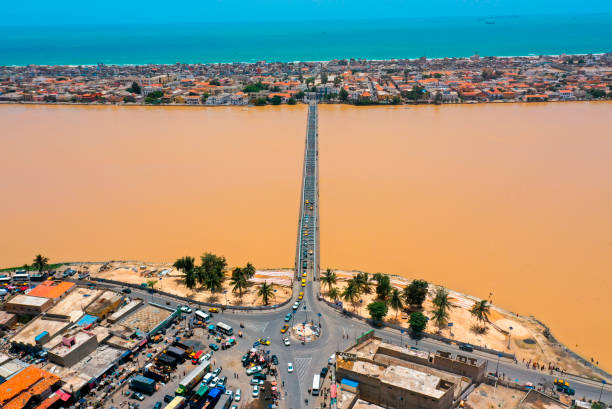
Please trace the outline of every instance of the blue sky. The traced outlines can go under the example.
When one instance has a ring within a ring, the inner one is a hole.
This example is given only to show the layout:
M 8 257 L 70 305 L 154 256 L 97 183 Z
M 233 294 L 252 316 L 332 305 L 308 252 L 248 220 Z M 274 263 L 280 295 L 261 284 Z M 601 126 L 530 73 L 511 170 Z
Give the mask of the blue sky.
M 196 0 L 175 1 L 147 0 L 106 0 L 90 2 L 81 0 L 25 0 L 3 2 L 0 17 L 0 26 L 15 26 L 113 24 L 163 22 L 161 23 L 248 21 L 280 21 L 285 20 L 392 18 L 454 16 L 492 16 L 507 15 L 612 13 L 612 0 L 399 0 Z

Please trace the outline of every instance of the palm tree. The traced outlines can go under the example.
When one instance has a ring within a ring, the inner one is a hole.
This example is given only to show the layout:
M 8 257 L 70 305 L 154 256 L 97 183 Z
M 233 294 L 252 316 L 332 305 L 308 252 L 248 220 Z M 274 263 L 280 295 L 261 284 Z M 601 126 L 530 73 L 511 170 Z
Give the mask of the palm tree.
M 380 273 L 376 273 L 373 279 L 377 281 L 376 289 L 375 290 L 378 298 L 382 300 L 386 300 L 389 296 L 391 292 L 393 287 L 392 288 L 391 282 L 389 276 Z
M 188 270 L 189 271 L 193 270 L 195 265 L 195 261 L 194 257 L 186 256 L 181 258 L 177 259 L 173 265 L 176 269 L 182 271 L 186 275 Z
M 485 299 L 475 303 L 470 310 L 471 315 L 477 320 L 477 322 L 482 324 L 482 328 L 484 328 L 484 324 L 489 321 L 490 307 Z
M 210 272 L 203 274 L 203 279 L 202 283 L 207 290 L 211 291 L 211 293 L 220 292 L 223 287 L 223 281 L 226 279 L 222 271 L 221 273 L 215 272 Z M 202 268 L 199 269 L 203 270 Z
M 194 269 L 190 269 L 185 271 L 185 275 L 184 282 L 185 286 L 189 289 L 192 290 L 196 287 L 197 281 L 196 276 L 196 272 Z
M 38 270 L 39 273 L 42 273 L 42 270 L 46 267 L 47 267 L 49 259 L 45 257 L 40 254 L 36 255 L 33 261 L 32 267 L 33 267 Z
M 247 288 L 248 284 L 248 280 L 246 276 L 245 269 L 244 269 L 238 267 L 233 270 L 230 282 L 232 286 L 232 291 L 234 292 L 238 291 L 241 298 L 243 293 L 243 291 Z
M 245 267 L 242 270 L 247 280 L 252 279 L 255 274 L 256 270 L 254 266 L 250 263 L 247 263 Z
M 156 280 L 150 280 L 148 281 L 147 282 L 147 286 L 152 290 L 153 290 L 155 285 L 156 285 L 158 281 Z
M 453 307 L 448 298 L 448 292 L 443 288 L 438 288 L 432 302 L 435 306 L 444 310 L 447 310 Z
M 328 268 L 325 273 L 321 276 L 320 281 L 328 286 L 328 291 L 331 289 L 332 285 L 336 284 L 337 280 L 336 274 Z
M 363 273 L 359 272 L 355 278 L 354 278 L 358 286 L 359 292 L 359 293 L 370 294 L 372 290 L 371 287 L 371 280 L 370 282 L 368 273 L 363 272 Z
M 268 305 L 269 301 L 269 299 L 273 294 L 273 284 L 268 286 L 267 281 L 264 281 L 264 283 L 260 285 L 258 292 L 258 296 L 262 298 L 264 305 Z
M 335 302 L 336 301 L 337 301 L 340 296 L 340 292 L 337 287 L 331 287 L 328 292 L 328 294 L 329 298 Z
M 389 304 L 392 308 L 396 310 L 396 315 L 395 319 L 397 320 L 397 317 L 399 310 L 403 309 L 403 305 L 402 296 L 398 288 L 393 288 L 391 295 L 389 299 Z
M 446 326 L 449 316 L 447 310 L 441 307 L 436 307 L 432 312 L 432 318 L 436 323 L 436 324 L 440 330 L 441 329 Z
M 357 299 L 359 295 L 359 291 L 358 284 L 352 279 L 348 281 L 348 284 L 343 291 L 341 295 L 343 299 L 344 300 L 351 303 L 355 309 L 356 298 Z

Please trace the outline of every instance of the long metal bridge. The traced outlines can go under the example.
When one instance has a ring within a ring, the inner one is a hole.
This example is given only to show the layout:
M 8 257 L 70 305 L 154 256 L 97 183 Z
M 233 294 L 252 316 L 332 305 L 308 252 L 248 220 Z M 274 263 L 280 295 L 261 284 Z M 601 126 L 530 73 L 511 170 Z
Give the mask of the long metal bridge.
M 318 110 L 316 102 L 311 102 L 308 111 L 307 128 L 303 168 L 300 213 L 298 228 L 295 265 L 296 278 L 310 278 L 317 281 L 319 272 L 319 216 L 318 165 Z

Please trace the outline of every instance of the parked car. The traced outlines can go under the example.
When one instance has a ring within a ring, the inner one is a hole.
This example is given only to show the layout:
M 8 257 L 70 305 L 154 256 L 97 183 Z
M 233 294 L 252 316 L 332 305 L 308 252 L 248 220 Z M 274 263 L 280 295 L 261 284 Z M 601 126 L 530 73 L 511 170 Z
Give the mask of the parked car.
M 227 381 L 227 377 L 225 376 L 223 376 L 219 378 L 219 379 L 218 385 L 222 385 L 225 386 Z
M 262 367 L 258 365 L 250 368 L 246 370 L 247 375 L 251 375 L 261 371 L 262 369 Z
M 212 372 L 214 376 L 218 376 L 221 372 L 221 368 L 217 368 L 213 371 Z
M 209 343 L 209 347 L 214 351 L 218 351 L 219 349 L 219 348 L 215 343 L 211 343 L 210 345 Z
M 252 396 L 256 398 L 257 397 L 259 396 L 259 387 L 258 385 L 254 385 L 253 387 Z
M 460 343 L 459 349 L 469 352 L 473 352 L 473 348 L 474 349 L 472 345 L 467 343 L 462 343 L 461 345 Z
M 132 292 L 130 288 L 124 288 L 123 287 L 122 292 L 126 294 L 130 294 Z
M 294 369 L 293 366 L 294 365 L 290 362 L 286 365 L 288 365 L 287 369 L 289 373 L 292 373 Z
M 153 408 L 154 409 L 161 409 L 162 407 L 162 402 L 158 402 L 160 401 L 156 402 Z
M 174 398 L 174 396 L 170 395 L 165 395 L 163 400 L 164 400 L 165 403 L 170 403 Z
M 331 355 L 328 360 L 328 365 L 332 365 L 335 361 L 336 357 L 335 353 Z
M 241 389 L 239 388 L 237 388 L 234 397 L 234 401 L 239 402 L 241 399 Z
M 285 338 L 284 337 L 283 342 L 285 346 L 290 346 L 290 343 L 289 338 Z
M 190 307 L 186 306 L 181 306 L 180 308 L 181 312 L 188 314 L 190 314 L 192 313 L 192 309 Z
M 320 373 L 321 378 L 325 378 L 326 375 L 328 371 L 328 368 L 327 367 L 323 367 Z
M 273 363 L 273 364 L 278 365 L 278 357 L 276 355 L 272 355 L 271 359 Z
M 145 398 L 143 394 L 139 392 L 134 392 L 131 397 L 140 401 L 143 401 Z

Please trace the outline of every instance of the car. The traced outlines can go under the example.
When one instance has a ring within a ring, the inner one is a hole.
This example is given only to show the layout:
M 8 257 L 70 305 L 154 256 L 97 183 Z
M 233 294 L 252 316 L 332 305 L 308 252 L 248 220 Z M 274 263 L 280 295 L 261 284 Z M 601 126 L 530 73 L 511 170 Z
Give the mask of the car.
M 258 338 L 258 342 L 262 345 L 270 345 L 270 341 L 266 338 L 260 338 L 259 340 Z
M 473 352 L 473 348 L 474 349 L 472 345 L 467 343 L 462 343 L 461 345 L 460 343 L 459 349 L 469 352 Z
M 219 379 L 218 385 L 222 385 L 225 386 L 227 381 L 227 377 L 225 376 L 223 376 L 219 378 Z
M 325 378 L 326 375 L 328 371 L 328 368 L 327 367 L 323 367 L 321 370 L 320 374 L 321 378 Z
M 154 409 L 161 409 L 162 407 L 162 402 L 158 402 L 160 401 L 156 402 L 153 408 Z
M 145 398 L 143 394 L 139 392 L 134 392 L 131 397 L 140 401 L 143 401 Z
M 212 307 L 207 310 L 211 313 L 217 313 L 219 312 L 218 308 L 214 307 Z
M 561 385 L 570 386 L 569 382 L 566 381 L 562 379 L 554 379 L 554 385 Z
M 232 405 L 230 409 L 238 409 L 238 406 L 236 405 Z
M 291 373 L 293 372 L 294 368 L 292 363 L 290 362 L 288 362 L 287 367 L 288 372 Z
M 307 277 L 307 272 L 303 272 L 302 275 L 303 278 Z
M 180 308 L 181 312 L 188 314 L 190 314 L 192 313 L 192 309 L 190 307 L 186 306 L 181 306 Z
M 247 375 L 251 375 L 261 371 L 262 369 L 262 367 L 258 365 L 250 368 L 246 370 Z
M 210 345 L 209 343 L 209 347 L 214 351 L 218 351 L 219 349 L 219 348 L 215 343 L 211 343 Z
M 256 398 L 259 396 L 259 385 L 254 385 L 253 387 L 252 396 Z
M 122 292 L 126 294 L 130 294 L 132 292 L 130 288 L 125 288 L 121 290 Z
M 214 376 L 218 376 L 221 372 L 221 368 L 217 368 L 213 371 L 212 372 Z
M 292 317 L 292 313 L 287 313 L 284 319 L 285 323 L 286 322 L 290 321 Z
M 280 332 L 284 334 L 285 333 L 286 333 L 289 328 L 289 325 L 285 324 L 284 324 L 280 331 Z
M 290 346 L 290 343 L 289 338 L 285 338 L 284 337 L 283 342 L 285 346 Z
M 231 400 L 233 400 L 234 395 L 232 391 L 233 390 L 227 389 L 224 394 L 228 396 L 229 396 L 230 401 Z
M 272 355 L 271 359 L 273 364 L 278 365 L 278 357 L 276 355 Z
M 303 299 L 303 295 L 298 295 L 298 300 L 302 300 Z
M 301 286 L 304 287 L 306 286 L 306 280 L 303 278 L 301 282 Z
M 219 382 L 219 378 L 216 376 L 215 376 L 210 383 L 209 386 L 211 389 L 216 387 L 217 386 Z
M 331 355 L 328 360 L 328 365 L 332 365 L 334 363 L 336 358 L 336 354 L 335 353 Z
M 263 385 L 264 381 L 256 378 L 252 378 L 250 382 L 251 385 Z
M 298 309 L 299 307 L 300 302 L 298 301 L 297 301 L 293 304 L 292 308 L 294 311 Z
M 165 395 L 163 400 L 164 400 L 165 403 L 170 403 L 174 398 L 174 396 L 170 395 Z
M 239 388 L 237 388 L 234 397 L 234 401 L 239 402 L 241 399 L 241 389 Z
M 213 354 L 213 352 L 212 351 L 208 353 L 201 357 L 201 362 L 203 362 L 205 360 L 210 360 Z

